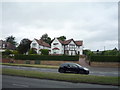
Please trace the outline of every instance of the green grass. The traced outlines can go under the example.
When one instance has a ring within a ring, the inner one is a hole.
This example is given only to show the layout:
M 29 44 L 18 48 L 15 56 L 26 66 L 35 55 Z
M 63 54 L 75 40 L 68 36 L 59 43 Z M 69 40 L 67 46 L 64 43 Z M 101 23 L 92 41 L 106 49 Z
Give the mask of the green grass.
M 0 64 L 4 65 L 15 66 L 19 66 L 30 67 L 43 68 L 47 68 L 58 69 L 60 67 L 58 66 L 46 65 L 42 65 L 30 64 L 21 64 L 9 63 L 0 63 Z
M 96 84 L 111 85 L 118 85 L 116 86 L 120 85 L 120 83 L 118 83 L 118 78 L 120 78 L 120 77 L 115 77 L 101 76 L 86 75 L 78 74 L 71 74 L 57 73 L 44 72 L 30 71 L 20 70 L 8 69 L 4 69 L 3 67 L 2 74 L 9 75 L 21 76 L 34 78 L 43 79 L 57 80 L 61 81 L 65 81 L 77 83 L 91 83 Z

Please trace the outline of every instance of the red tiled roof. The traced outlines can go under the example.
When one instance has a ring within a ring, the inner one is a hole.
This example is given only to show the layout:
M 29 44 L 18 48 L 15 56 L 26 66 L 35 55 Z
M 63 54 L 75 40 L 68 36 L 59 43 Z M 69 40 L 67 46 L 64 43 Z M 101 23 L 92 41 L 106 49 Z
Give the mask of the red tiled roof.
M 78 46 L 82 46 L 83 45 L 83 41 L 75 41 L 72 39 L 71 39 L 64 41 L 58 39 L 61 44 L 66 45 L 70 43 L 72 41 Z
M 14 45 L 8 42 L 6 42 L 2 40 L 0 40 L 0 47 L 1 45 L 3 49 L 3 44 L 5 44 L 5 49 L 15 50 L 16 48 Z
M 83 45 L 83 41 L 75 41 L 76 45 L 78 46 L 82 46 Z
M 38 44 L 46 47 L 50 47 L 50 45 L 42 40 L 41 39 L 39 40 L 35 39 L 38 43 Z

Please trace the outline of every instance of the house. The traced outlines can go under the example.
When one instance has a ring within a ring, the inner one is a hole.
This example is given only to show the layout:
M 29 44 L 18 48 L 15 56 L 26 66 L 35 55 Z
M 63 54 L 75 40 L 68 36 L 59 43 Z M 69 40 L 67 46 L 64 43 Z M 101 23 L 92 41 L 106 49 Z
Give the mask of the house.
M 68 55 L 82 55 L 83 53 L 83 41 L 74 41 L 73 39 L 65 40 L 67 41 L 62 41 L 56 38 L 52 41 L 51 46 L 51 54 L 55 54 L 59 55 L 63 54 Z
M 0 52 L 2 52 L 6 50 L 6 49 L 11 50 L 15 50 L 16 48 L 14 45 L 8 42 L 6 42 L 2 40 L 0 40 Z
M 40 50 L 43 49 L 48 49 L 50 52 L 51 49 L 49 44 L 40 39 L 41 40 L 35 39 L 31 42 L 30 47 L 34 49 L 35 49 L 38 54 L 41 54 Z

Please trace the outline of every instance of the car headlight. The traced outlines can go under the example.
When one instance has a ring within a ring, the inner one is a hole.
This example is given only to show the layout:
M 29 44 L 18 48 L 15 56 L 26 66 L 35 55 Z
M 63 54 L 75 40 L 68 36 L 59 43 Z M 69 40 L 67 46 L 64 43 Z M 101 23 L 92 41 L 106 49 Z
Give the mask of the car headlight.
M 84 67 L 84 69 L 88 71 L 89 69 Z

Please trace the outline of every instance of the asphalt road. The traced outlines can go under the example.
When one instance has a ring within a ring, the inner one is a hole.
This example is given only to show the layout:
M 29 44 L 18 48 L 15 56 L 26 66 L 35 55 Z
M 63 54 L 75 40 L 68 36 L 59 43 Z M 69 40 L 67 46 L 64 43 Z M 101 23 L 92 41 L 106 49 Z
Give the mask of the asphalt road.
M 93 75 L 102 76 L 120 76 L 120 74 L 118 74 L 118 68 L 102 68 L 98 67 L 100 68 L 96 67 L 89 67 L 90 73 L 89 75 Z M 16 66 L 10 66 L 2 65 L 2 68 L 7 68 L 14 69 L 25 70 L 30 71 L 34 71 L 47 72 L 51 72 L 58 73 L 58 69 L 54 69 L 42 68 L 26 67 Z
M 3 75 L 2 78 L 2 88 L 116 88 L 117 90 L 118 86 L 106 85 L 89 84 L 83 83 L 73 83 L 69 82 L 57 81 L 49 80 L 39 79 L 29 78 L 23 77 L 13 76 Z

